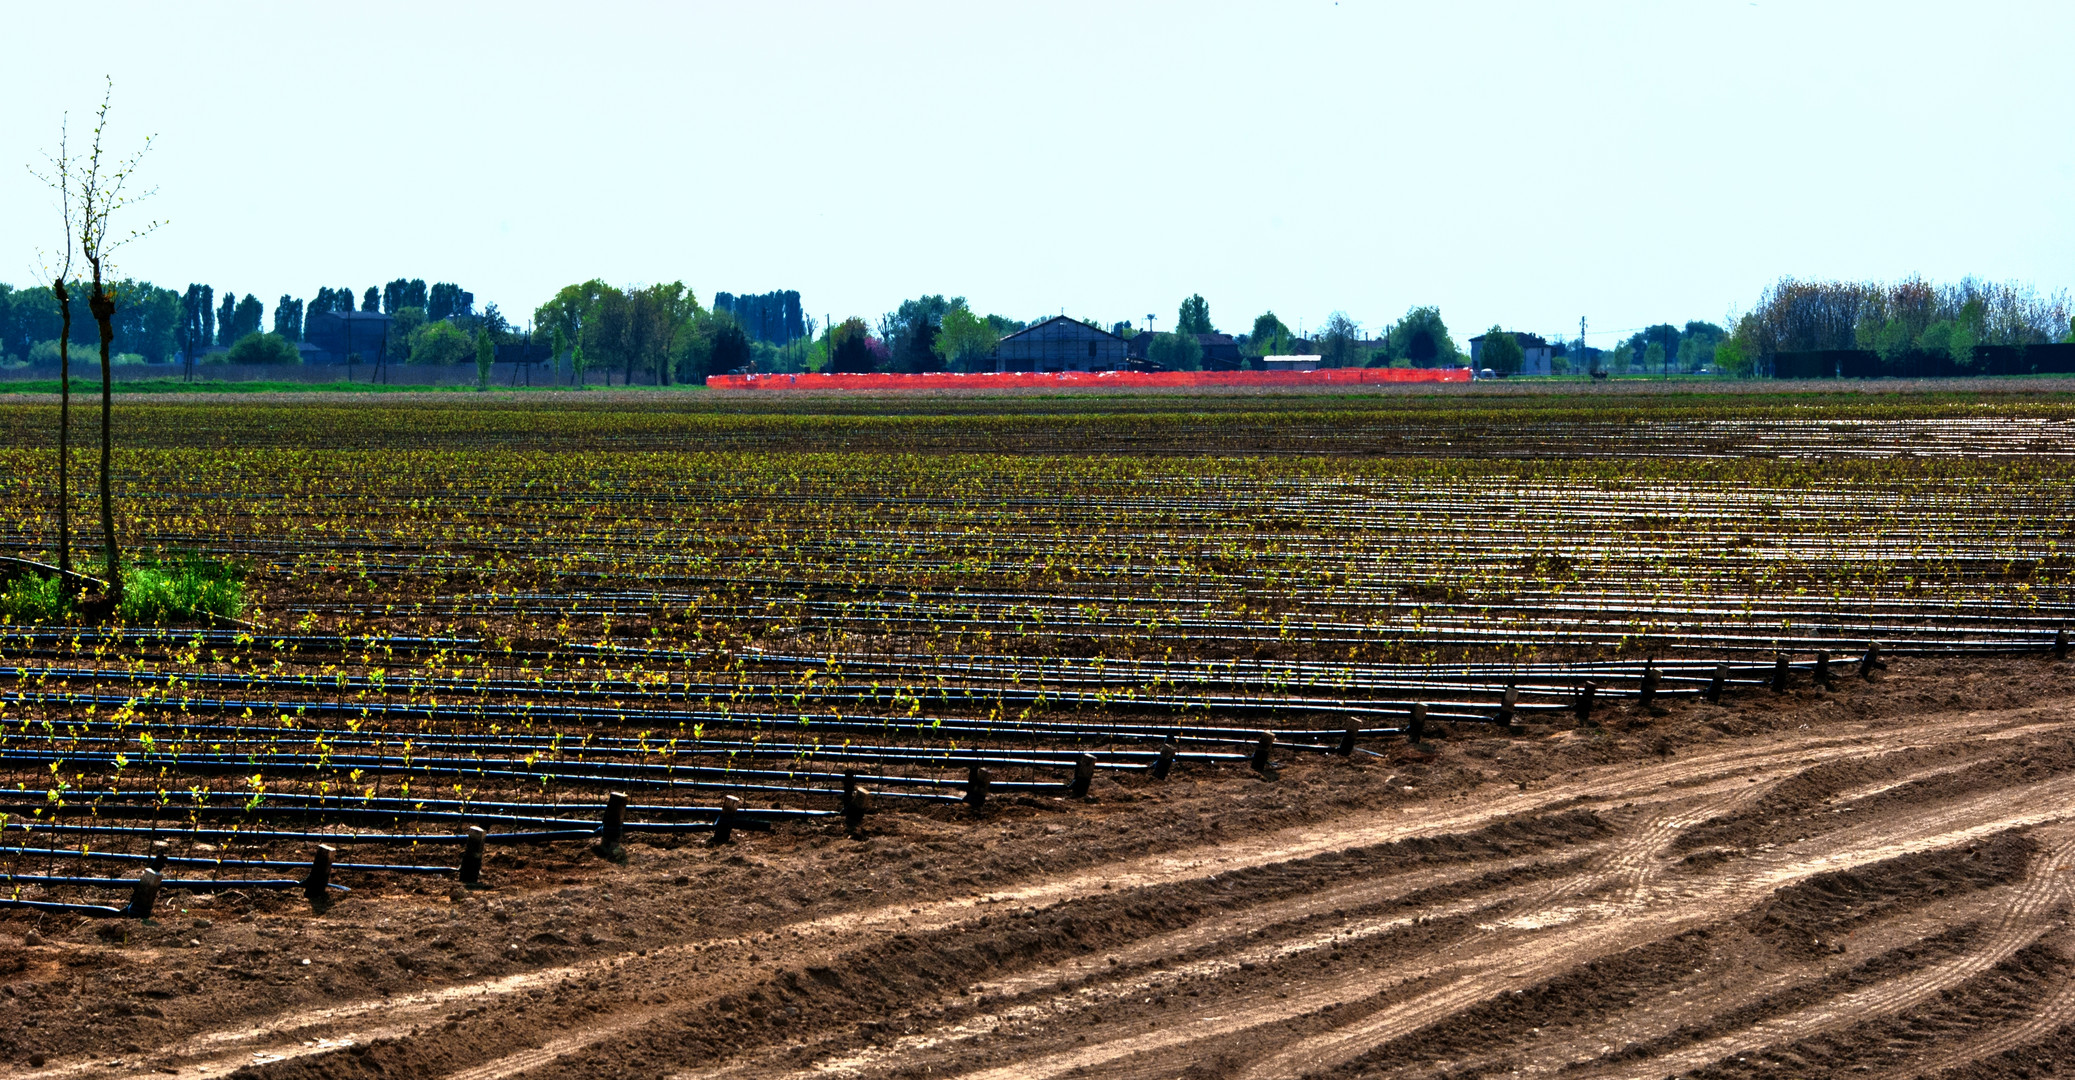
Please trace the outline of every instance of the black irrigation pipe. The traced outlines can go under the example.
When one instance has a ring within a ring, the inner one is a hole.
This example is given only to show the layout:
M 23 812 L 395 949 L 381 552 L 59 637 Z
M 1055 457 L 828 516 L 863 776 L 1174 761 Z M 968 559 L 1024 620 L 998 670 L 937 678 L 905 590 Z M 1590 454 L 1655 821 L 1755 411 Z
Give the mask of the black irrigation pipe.
M 274 860 L 210 859 L 200 857 L 93 851 L 76 849 L 0 847 L 0 856 L 41 856 L 92 861 L 137 862 L 192 867 L 220 867 L 240 869 L 280 869 L 289 870 L 308 869 L 309 863 Z M 332 863 L 332 869 L 338 870 L 430 874 L 452 874 L 458 870 L 453 866 L 376 863 Z
M 947 705 L 1014 706 L 1096 706 L 1115 711 L 1258 712 L 1274 715 L 1296 712 L 1343 711 L 1368 707 L 1370 702 L 1331 698 L 1253 698 L 1202 694 L 1185 698 L 1135 694 L 1090 694 L 1073 690 L 1020 687 L 960 687 L 924 685 L 867 690 L 852 686 L 789 688 L 781 684 L 685 683 L 666 690 L 632 689 L 609 691 L 508 681 L 423 680 L 390 687 L 359 676 L 258 676 L 238 674 L 137 672 L 29 669 L 0 669 L 0 677 L 93 680 L 97 682 L 160 685 L 175 683 L 214 687 L 292 689 L 339 694 L 351 691 L 378 693 L 451 692 L 484 696 L 523 696 L 548 699 L 661 702 L 722 699 L 755 703 L 834 704 L 870 707 L 897 707 L 907 702 Z
M 1219 741 L 1224 738 L 1253 738 L 1266 729 L 1282 736 L 1313 736 L 1319 732 L 1255 727 L 1214 727 L 1201 725 L 1089 723 L 920 717 L 902 723 L 881 719 L 864 721 L 833 715 L 736 712 L 669 712 L 593 709 L 536 709 L 508 706 L 349 704 L 319 701 L 297 702 L 209 698 L 147 699 L 117 695 L 97 695 L 68 692 L 0 693 L 0 704 L 141 706 L 188 711 L 269 711 L 284 715 L 392 716 L 430 720 L 446 715 L 481 721 L 619 724 L 646 722 L 663 731 L 673 724 L 709 723 L 748 726 L 808 726 L 827 731 L 882 734 L 907 729 L 1000 738 L 1084 738 Z M 1409 714 L 1412 702 L 1404 702 L 1391 709 L 1367 703 L 1311 711 L 1382 717 Z M 1521 710 L 1559 712 L 1566 707 L 1560 703 L 1521 703 Z
M 546 810 L 569 812 L 596 811 L 602 815 L 610 804 L 577 801 L 537 803 L 465 799 L 374 797 L 347 793 L 320 795 L 266 792 L 263 805 L 351 806 L 362 809 L 424 809 L 459 808 L 461 815 L 477 820 L 476 810 L 498 812 Z M 170 810 L 202 806 L 200 798 L 220 798 L 243 804 L 254 792 L 206 789 L 198 793 L 190 788 L 103 790 L 68 789 L 64 792 L 68 807 L 82 805 L 82 800 L 154 797 Z M 720 807 L 671 804 L 629 804 L 628 810 L 649 812 L 710 815 L 720 813 Z M 738 815 L 773 819 L 822 817 L 823 811 L 740 807 Z M 543 822 L 588 822 L 582 818 L 544 818 L 524 820 Z M 49 808 L 47 801 L 39 807 Z M 187 801 L 174 802 L 174 797 Z
M 970 763 L 1041 768 L 1071 767 L 1084 750 L 1029 748 L 1010 758 L 996 751 L 954 747 L 927 748 L 824 742 L 747 741 L 705 738 L 652 741 L 628 737 L 531 734 L 486 735 L 377 729 L 293 729 L 240 725 L 180 725 L 180 737 L 159 742 L 206 743 L 215 751 L 247 742 L 265 746 L 300 745 L 381 749 L 403 743 L 452 751 L 488 751 L 549 750 L 557 757 L 586 754 L 795 757 L 868 762 L 934 764 Z M 10 737 L 63 741 L 73 744 L 128 746 L 139 740 L 78 733 L 127 730 L 132 727 L 149 731 L 154 725 L 140 721 L 118 729 L 112 721 L 64 721 L 65 732 L 40 732 L 24 725 L 9 733 L 0 717 L 0 746 Z M 1158 755 L 1155 751 L 1109 749 L 1096 752 L 1097 759 L 1148 760 Z M 138 700 L 137 704 L 165 706 L 168 702 Z
M 25 909 L 60 914 L 76 914 L 99 918 L 119 918 L 128 914 L 125 910 L 106 906 L 6 898 L 0 898 L 0 909 Z
M 0 831 L 9 830 L 90 835 L 164 837 L 261 843 L 310 841 L 336 844 L 467 845 L 471 837 L 467 834 L 415 834 L 260 831 L 224 829 L 110 826 L 0 821 Z M 500 844 L 539 843 L 597 837 L 600 829 L 517 833 L 487 833 L 484 842 Z M 749 827 L 749 823 L 739 823 L 737 827 Z
M 207 892 L 224 891 L 234 889 L 282 890 L 305 888 L 305 882 L 291 879 L 184 879 L 162 878 L 159 883 L 160 888 Z M 95 888 L 135 888 L 137 879 L 0 874 L 0 884 L 62 885 Z M 347 886 L 329 882 L 326 888 L 342 892 L 351 892 Z

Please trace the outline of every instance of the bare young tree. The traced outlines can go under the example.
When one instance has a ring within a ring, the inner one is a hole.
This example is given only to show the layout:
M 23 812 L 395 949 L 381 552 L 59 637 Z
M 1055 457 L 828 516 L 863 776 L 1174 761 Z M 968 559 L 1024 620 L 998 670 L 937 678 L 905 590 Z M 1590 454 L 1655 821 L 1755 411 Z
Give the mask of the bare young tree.
M 76 216 L 72 198 L 74 161 L 69 154 L 69 114 L 61 120 L 61 133 L 56 155 L 44 155 L 50 168 L 47 174 L 30 167 L 30 174 L 57 192 L 65 240 L 59 254 L 40 257 L 42 274 L 49 281 L 61 313 L 61 332 L 58 343 L 60 362 L 60 424 L 58 444 L 57 556 L 62 588 L 71 591 L 73 575 L 69 513 L 69 400 L 70 396 L 69 341 L 71 334 L 70 292 L 67 283 L 72 277 Z
M 114 517 L 111 476 L 112 436 L 112 377 L 110 353 L 115 299 L 108 285 L 115 269 L 111 257 L 115 250 L 154 231 L 162 222 L 152 221 L 117 238 L 112 238 L 112 220 L 118 212 L 152 195 L 152 190 L 131 194 L 127 188 L 153 139 L 149 135 L 135 153 L 121 161 L 104 160 L 104 143 L 112 95 L 112 77 L 96 116 L 91 145 L 78 174 L 80 249 L 92 272 L 89 306 L 99 330 L 102 383 L 101 435 L 99 467 L 100 511 L 109 594 L 107 600 L 111 611 L 119 609 L 123 591 L 120 555 Z

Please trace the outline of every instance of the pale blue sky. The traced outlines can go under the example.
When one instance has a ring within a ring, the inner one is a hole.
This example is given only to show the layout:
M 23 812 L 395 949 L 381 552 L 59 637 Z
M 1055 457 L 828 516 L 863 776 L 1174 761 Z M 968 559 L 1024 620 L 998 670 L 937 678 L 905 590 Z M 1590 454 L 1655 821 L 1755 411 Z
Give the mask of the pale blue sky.
M 798 288 L 813 314 L 876 316 L 917 293 L 965 294 L 981 311 L 1171 320 L 1182 296 L 1201 291 L 1221 329 L 1243 331 L 1263 308 L 1310 327 L 1340 308 L 1373 330 L 1415 304 L 1438 304 L 1460 341 L 1494 322 L 1545 333 L 1620 330 L 1655 321 L 1722 317 L 1780 275 L 2021 279 L 2051 291 L 2075 284 L 2075 3 L 1750 3 L 1304 3 L 790 4 L 95 4 L 106 47 L 88 41 L 79 5 L 8 5 L 0 84 L 9 118 L 0 135 L 0 280 L 26 281 L 56 213 L 21 167 L 55 142 L 60 112 L 90 115 L 104 70 L 116 76 L 115 144 L 158 133 L 144 172 L 160 194 L 141 211 L 172 223 L 126 254 L 125 269 L 176 288 L 192 280 L 273 299 L 406 276 L 458 282 L 520 320 L 560 284 L 595 276 L 621 283 L 682 279 L 700 294 Z

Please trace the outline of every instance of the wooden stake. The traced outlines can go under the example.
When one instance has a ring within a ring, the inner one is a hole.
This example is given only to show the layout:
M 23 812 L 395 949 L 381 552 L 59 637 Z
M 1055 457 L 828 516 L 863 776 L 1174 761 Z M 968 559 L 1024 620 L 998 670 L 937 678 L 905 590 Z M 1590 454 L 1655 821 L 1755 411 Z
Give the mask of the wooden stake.
M 1170 739 L 1161 745 L 1158 757 L 1152 768 L 1152 775 L 1154 779 L 1163 781 L 1167 779 L 1175 762 L 1177 748 L 1175 743 Z
M 854 773 L 846 785 L 842 806 L 846 829 L 853 835 L 861 833 L 864 819 L 869 800 L 869 792 L 854 783 Z
M 171 844 L 164 840 L 154 840 L 151 846 L 152 856 L 152 869 L 163 874 L 167 866 Z
M 1426 742 L 1426 727 L 1428 712 L 1428 705 L 1422 702 L 1412 705 L 1407 731 L 1408 742 L 1416 747 Z
M 1638 705 L 1646 710 L 1651 707 L 1657 694 L 1661 680 L 1661 673 L 1653 667 L 1647 666 L 1638 689 Z
M 1788 686 L 1790 671 L 1789 662 L 1786 652 L 1777 652 L 1771 685 L 1772 692 L 1776 694 L 1784 693 Z
M 965 799 L 968 806 L 975 812 L 981 811 L 988 797 L 991 775 L 988 770 L 977 765 L 969 766 Z
M 1518 697 L 1517 684 L 1508 683 L 1502 693 L 1500 706 L 1495 722 L 1506 727 L 1510 730 L 1516 726 L 1516 712 Z
M 1587 727 L 1595 726 L 1592 714 L 1594 701 L 1598 687 L 1595 682 L 1588 680 L 1582 683 L 1575 705 L 1575 711 L 1579 725 Z
M 628 796 L 623 792 L 610 792 L 602 823 L 599 847 L 601 851 L 610 855 L 621 847 Z
M 2056 660 L 2066 660 L 2069 650 L 2067 630 L 2063 628 L 2057 630 L 2053 647 L 2054 656 Z
M 314 853 L 310 871 L 304 883 L 303 893 L 314 906 L 321 908 L 328 903 L 329 880 L 335 849 L 330 845 L 319 844 Z
M 1335 752 L 1339 757 L 1351 757 L 1359 731 L 1359 720 L 1350 717 L 1344 728 L 1342 738 Z
M 156 871 L 148 868 L 140 871 L 124 914 L 137 919 L 149 919 L 151 915 L 162 880 L 161 875 Z
M 1715 668 L 1708 688 L 1705 693 L 1706 700 L 1713 704 L 1719 702 L 1724 691 L 1728 677 L 1729 671 L 1727 664 L 1718 664 Z
M 1270 755 L 1275 742 L 1273 733 L 1264 731 L 1259 735 L 1250 766 L 1257 772 L 1266 774 L 1271 768 Z
M 1870 642 L 1859 666 L 1859 675 L 1864 680 L 1871 681 L 1876 670 L 1885 668 L 1887 664 L 1881 657 L 1881 645 L 1877 642 Z
M 465 830 L 467 838 L 459 868 L 459 881 L 465 885 L 477 884 L 480 880 L 483 861 L 486 832 L 481 826 L 470 826 Z
M 1083 753 L 1077 756 L 1073 778 L 1070 787 L 1070 794 L 1073 798 L 1082 799 L 1088 796 L 1094 775 L 1097 760 L 1091 755 Z
M 1817 650 L 1813 679 L 1817 685 L 1827 689 L 1832 686 L 1832 675 L 1830 669 L 1830 655 L 1828 651 Z
M 731 839 L 736 817 L 741 805 L 740 797 L 729 795 L 724 797 L 713 831 L 712 844 L 721 845 L 729 843 Z

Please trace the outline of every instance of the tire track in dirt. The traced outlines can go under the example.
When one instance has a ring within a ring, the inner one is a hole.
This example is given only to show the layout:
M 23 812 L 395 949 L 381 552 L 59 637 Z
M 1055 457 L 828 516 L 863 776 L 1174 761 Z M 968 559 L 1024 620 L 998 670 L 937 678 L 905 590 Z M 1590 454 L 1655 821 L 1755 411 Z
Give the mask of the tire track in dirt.
M 2008 738 L 2066 728 L 2067 721 L 2036 722 L 2037 709 L 2019 714 L 1953 717 L 1937 728 L 1842 730 L 1814 740 L 1781 739 L 1761 746 L 1739 745 L 1699 751 L 1669 762 L 1596 768 L 1574 782 L 1480 798 L 1278 832 L 1231 843 L 1163 853 L 998 890 L 909 905 L 900 904 L 808 920 L 783 928 L 803 936 L 813 947 L 764 944 L 775 965 L 840 950 L 845 940 L 878 932 L 944 929 L 1005 906 L 1036 906 L 1062 902 L 1101 887 L 1138 888 L 1190 880 L 1402 840 L 1466 832 L 1494 821 L 1566 808 L 1618 803 L 1667 804 L 1763 784 L 1819 761 L 1904 747 L 1936 745 L 1963 738 Z M 650 950 L 647 958 L 622 956 L 524 973 L 429 992 L 296 1012 L 194 1036 L 161 1052 L 160 1061 L 184 1064 L 175 1076 L 213 1077 L 259 1058 L 330 1052 L 316 1044 L 318 1035 L 357 1038 L 404 1038 L 446 1009 L 571 982 L 612 966 L 633 965 L 629 973 L 660 969 L 696 951 L 743 943 L 743 939 L 713 939 Z M 566 1036 L 560 1054 L 595 1042 L 626 1027 L 616 1015 Z M 93 1061 L 74 1061 L 29 1074 L 36 1076 L 94 1076 L 108 1071 Z M 632 1025 L 652 1016 L 649 1010 L 634 1010 Z M 512 1075 L 514 1070 L 492 1071 L 483 1077 Z M 1643 864 L 1621 863 L 1631 875 Z
M 1663 937 L 1737 913 L 1784 885 L 1822 873 L 1971 841 L 1994 833 L 2074 816 L 2075 780 L 2061 780 L 2034 791 L 1992 793 L 1963 808 L 1939 812 L 1886 834 L 1863 827 L 1849 831 L 1858 835 L 1826 851 L 1812 852 L 1699 888 L 1654 898 L 1645 910 L 1582 925 L 1572 923 L 1554 934 L 1490 948 L 1481 959 L 1406 971 L 1397 980 L 1433 979 L 1440 984 L 1387 1006 L 1355 1023 L 1298 1041 L 1241 1071 L 1240 1077 L 1267 1079 L 1327 1070 L 1351 1061 L 1375 1048 L 1524 981 L 1537 981 L 1646 939 Z M 1011 1076 L 1041 1077 L 1141 1053 L 1149 1040 L 1168 1048 L 1180 1043 L 1170 1034 L 1144 1039 L 1127 1039 L 1069 1056 L 1070 1064 L 973 1073 L 974 1080 L 1006 1080 Z M 1300 1016 L 1334 1002 L 1331 994 L 1317 993 L 1256 1009 L 1238 1019 L 1241 1026 L 1258 1027 Z
M 1729 1057 L 1801 1039 L 1879 1015 L 1899 1012 L 1989 971 L 2054 928 L 2050 910 L 2067 902 L 2071 894 L 2068 875 L 2075 867 L 2075 830 L 2054 826 L 2051 847 L 2035 856 L 2026 878 L 2004 904 L 1989 936 L 1974 952 L 1891 981 L 1850 993 L 1694 1046 L 1601 1073 L 1579 1075 L 1644 1080 L 1686 1072 Z M 2026 1040 L 2021 1036 L 2007 1045 L 1985 1045 L 1977 1056 L 1994 1053 Z M 2040 1036 L 2058 1027 L 2065 1019 L 2037 1029 Z
M 1681 826 L 1711 817 L 1755 796 L 1732 791 L 1645 816 L 1634 833 L 1624 838 L 1598 867 L 1566 880 L 1570 894 L 1602 888 L 1610 869 L 1649 877 L 1643 852 L 1661 852 Z M 976 1039 L 997 1026 L 1032 1018 L 1035 1006 L 969 1017 L 927 1033 L 908 1037 L 876 1051 L 823 1061 L 807 1072 L 783 1071 L 795 1076 L 859 1074 L 882 1062 L 903 1061 L 912 1065 L 915 1055 Z M 1227 1035 L 1237 1022 L 1268 1023 L 1347 1002 L 1343 987 L 1315 988 L 1310 993 L 1236 1022 L 1232 1016 L 1188 1024 L 1150 1038 L 1163 1048 Z M 1141 1051 L 1146 1038 L 1121 1045 L 1078 1048 L 1057 1061 L 1026 1062 L 1011 1068 L 976 1075 L 1047 1075 L 1056 1071 L 1099 1067 L 1112 1074 L 1129 1066 L 1118 1058 Z M 1098 1003 L 1103 998 L 1142 992 L 1149 979 L 1194 974 L 1184 967 L 1174 966 L 1117 988 L 1117 993 L 1094 995 L 1084 992 L 1052 1005 L 1053 1012 L 1062 1014 Z M 1507 921 L 1510 929 L 1577 922 L 1583 915 L 1576 907 L 1551 911 L 1531 909 Z M 1440 1018 L 1460 1009 L 1462 1002 L 1447 995 L 1443 986 L 1441 1000 L 1425 1002 L 1423 1011 L 1400 1011 L 1399 1019 L 1415 1022 Z M 1415 982 L 1436 976 L 1441 969 L 1431 965 L 1398 974 L 1400 982 Z M 1254 963 L 1271 958 L 1257 950 L 1232 956 L 1233 963 L 1243 958 Z M 744 1075 L 758 1070 L 738 1068 L 686 1076 Z M 1641 881 L 1620 890 L 1621 896 L 1637 896 L 1644 887 Z M 1471 952 L 1488 947 L 1481 941 L 1450 952 Z M 1564 895 L 1566 887 L 1538 889 L 1540 893 Z M 1436 910 L 1427 914 L 1437 916 L 1453 913 Z

